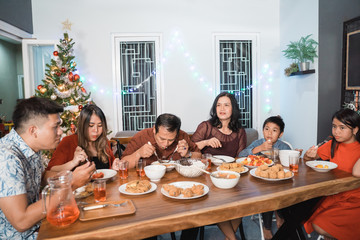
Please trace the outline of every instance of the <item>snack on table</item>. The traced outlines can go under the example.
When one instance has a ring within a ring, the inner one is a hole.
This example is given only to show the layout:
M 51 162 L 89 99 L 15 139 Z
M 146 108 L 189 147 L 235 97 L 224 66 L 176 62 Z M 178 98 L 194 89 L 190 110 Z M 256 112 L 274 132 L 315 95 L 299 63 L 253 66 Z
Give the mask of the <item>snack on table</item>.
M 326 165 L 319 164 L 314 167 L 318 168 L 322 168 L 327 169 L 330 167 L 327 165 Z
M 242 163 L 223 163 L 223 164 L 219 166 L 219 170 L 232 171 L 240 173 L 246 170 L 244 169 L 246 168 L 244 168 Z
M 267 165 L 263 165 L 259 167 L 255 170 L 255 175 L 263 178 L 276 179 L 280 179 L 292 177 L 292 173 L 291 171 L 285 172 L 282 165 L 281 164 L 277 164 L 269 168 Z
M 102 172 L 95 172 L 92 176 L 91 178 L 94 179 L 103 178 L 104 177 L 104 173 Z
M 168 184 L 164 184 L 163 187 L 164 190 L 167 191 L 170 196 L 175 197 L 180 196 L 178 195 L 183 194 L 184 198 L 187 198 L 195 196 L 200 196 L 200 195 L 204 194 L 204 186 L 202 185 L 195 185 L 195 184 L 190 188 L 185 188 L 185 189 L 177 187 L 173 185 Z
M 262 156 L 253 155 L 249 155 L 246 159 L 242 161 L 242 164 L 249 166 L 260 166 L 265 164 L 269 165 L 273 163 L 269 158 Z
M 125 192 L 126 191 L 130 193 L 141 193 L 146 192 L 151 189 L 151 185 L 149 181 L 147 180 L 136 180 L 129 182 L 126 186 Z

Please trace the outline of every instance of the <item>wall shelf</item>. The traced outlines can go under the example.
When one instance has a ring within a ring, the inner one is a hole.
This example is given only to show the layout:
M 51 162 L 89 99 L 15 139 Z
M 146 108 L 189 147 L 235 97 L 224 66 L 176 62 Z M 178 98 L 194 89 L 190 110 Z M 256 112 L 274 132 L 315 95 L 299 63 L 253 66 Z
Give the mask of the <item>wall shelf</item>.
M 310 69 L 312 70 L 303 71 L 295 72 L 291 74 L 290 75 L 290 76 L 301 75 L 310 74 L 315 73 L 315 69 Z

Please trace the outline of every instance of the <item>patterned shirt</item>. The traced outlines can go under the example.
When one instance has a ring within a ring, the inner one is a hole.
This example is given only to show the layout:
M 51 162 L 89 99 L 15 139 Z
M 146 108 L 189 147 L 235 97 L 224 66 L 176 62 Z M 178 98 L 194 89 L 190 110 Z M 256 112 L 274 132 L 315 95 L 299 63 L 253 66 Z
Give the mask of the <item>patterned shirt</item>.
M 28 205 L 29 205 L 39 200 L 39 196 L 43 167 L 41 163 L 41 156 L 39 152 L 34 152 L 17 133 L 13 128 L 9 134 L 0 139 L 0 198 L 5 197 L 23 194 L 27 194 Z M 36 231 L 39 227 L 40 223 L 38 223 L 29 229 L 23 232 L 18 232 L 7 219 L 0 208 L 0 239 L 36 239 L 37 235 Z

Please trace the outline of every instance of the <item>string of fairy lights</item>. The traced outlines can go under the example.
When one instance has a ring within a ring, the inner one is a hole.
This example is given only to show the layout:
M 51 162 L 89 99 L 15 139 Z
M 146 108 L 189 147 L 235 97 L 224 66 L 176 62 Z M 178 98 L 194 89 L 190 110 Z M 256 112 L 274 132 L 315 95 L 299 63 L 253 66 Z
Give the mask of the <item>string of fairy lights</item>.
M 95 93 L 98 92 L 103 95 L 105 94 L 108 95 L 112 94 L 116 95 L 125 94 L 130 94 L 139 91 L 143 84 L 145 84 L 152 77 L 156 76 L 156 73 L 160 71 L 169 60 L 172 53 L 176 50 L 180 51 L 183 55 L 186 62 L 189 70 L 194 80 L 202 83 L 203 87 L 208 90 L 209 93 L 213 94 L 214 90 L 212 86 L 209 82 L 205 75 L 201 73 L 196 64 L 192 56 L 185 46 L 184 42 L 180 36 L 179 31 L 174 31 L 171 37 L 169 42 L 166 46 L 162 59 L 156 64 L 156 68 L 139 84 L 134 87 L 124 90 L 118 91 L 117 89 L 113 90 L 105 89 L 97 84 L 97 82 L 90 78 L 87 79 L 79 74 L 79 69 L 75 73 L 80 75 L 80 82 L 86 83 L 90 90 Z M 260 73 L 257 79 L 254 79 L 252 84 L 245 87 L 236 91 L 228 91 L 228 92 L 237 96 L 245 93 L 245 91 L 255 87 L 258 82 L 261 83 L 262 89 L 262 96 L 265 96 L 263 105 L 265 112 L 270 112 L 272 108 L 272 91 L 271 87 L 273 80 L 273 73 L 270 68 L 269 64 L 265 64 L 262 68 Z

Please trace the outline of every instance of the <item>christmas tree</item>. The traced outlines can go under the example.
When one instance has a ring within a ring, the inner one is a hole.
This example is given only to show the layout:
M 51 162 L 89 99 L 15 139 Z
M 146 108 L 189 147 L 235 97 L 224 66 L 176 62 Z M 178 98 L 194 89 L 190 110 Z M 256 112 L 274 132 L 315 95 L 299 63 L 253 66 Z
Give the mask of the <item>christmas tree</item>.
M 69 135 L 75 133 L 77 124 L 77 119 L 84 105 L 91 103 L 90 94 L 85 89 L 79 75 L 75 73 L 76 69 L 76 63 L 74 60 L 75 56 L 73 54 L 73 45 L 75 44 L 66 31 L 64 34 L 64 39 L 60 39 L 60 44 L 57 45 L 57 50 L 53 52 L 54 58 L 52 59 L 50 64 L 46 64 L 45 75 L 45 79 L 42 80 L 43 84 L 37 86 L 36 93 L 35 95 L 39 97 L 49 98 L 64 106 L 64 111 L 61 115 L 62 122 L 61 127 L 65 135 Z

